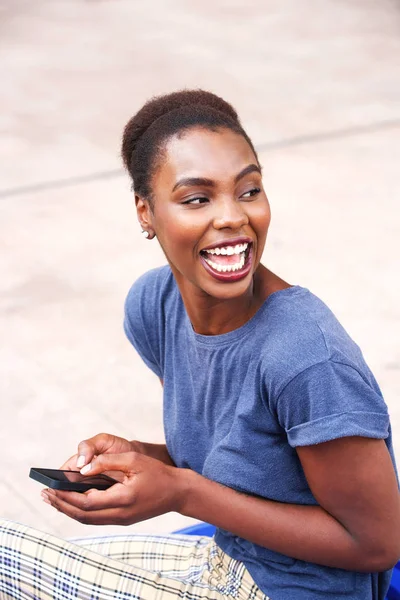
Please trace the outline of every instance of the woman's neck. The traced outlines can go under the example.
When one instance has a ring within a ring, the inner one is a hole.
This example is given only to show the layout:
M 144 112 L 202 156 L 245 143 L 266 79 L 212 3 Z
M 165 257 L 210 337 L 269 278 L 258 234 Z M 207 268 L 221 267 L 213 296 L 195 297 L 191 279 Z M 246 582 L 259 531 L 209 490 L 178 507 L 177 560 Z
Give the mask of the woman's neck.
M 271 293 L 291 286 L 260 264 L 255 274 L 251 285 L 244 295 L 229 299 L 219 299 L 205 294 L 186 281 L 176 280 L 189 318 L 195 332 L 204 335 L 220 335 L 237 329 L 249 321 L 256 313 Z

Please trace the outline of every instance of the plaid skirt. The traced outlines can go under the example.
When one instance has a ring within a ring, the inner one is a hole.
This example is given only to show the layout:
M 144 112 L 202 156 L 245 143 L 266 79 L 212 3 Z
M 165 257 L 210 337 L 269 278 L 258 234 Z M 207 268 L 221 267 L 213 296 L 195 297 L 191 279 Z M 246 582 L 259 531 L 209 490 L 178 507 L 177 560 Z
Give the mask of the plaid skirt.
M 270 600 L 256 585 L 243 563 L 229 557 L 217 546 L 212 538 L 179 534 L 161 535 L 122 535 L 106 537 L 83 538 L 66 541 L 23 525 L 0 519 L 0 599 L 68 600 L 75 598 L 82 600 L 170 600 L 178 598 L 188 600 L 208 599 L 213 600 L 231 599 L 240 600 Z

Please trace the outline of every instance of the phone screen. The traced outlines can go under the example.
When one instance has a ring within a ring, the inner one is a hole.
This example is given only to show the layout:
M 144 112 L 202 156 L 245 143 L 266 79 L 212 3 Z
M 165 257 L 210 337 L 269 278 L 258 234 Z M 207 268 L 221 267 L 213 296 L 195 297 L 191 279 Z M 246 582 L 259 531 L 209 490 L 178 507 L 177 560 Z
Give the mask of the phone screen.
M 83 483 L 96 485 L 97 484 L 104 484 L 105 481 L 110 481 L 111 479 L 104 475 L 87 476 L 81 475 L 80 471 L 67 471 L 52 469 L 39 469 L 43 474 L 49 477 L 58 481 L 67 481 L 75 483 Z

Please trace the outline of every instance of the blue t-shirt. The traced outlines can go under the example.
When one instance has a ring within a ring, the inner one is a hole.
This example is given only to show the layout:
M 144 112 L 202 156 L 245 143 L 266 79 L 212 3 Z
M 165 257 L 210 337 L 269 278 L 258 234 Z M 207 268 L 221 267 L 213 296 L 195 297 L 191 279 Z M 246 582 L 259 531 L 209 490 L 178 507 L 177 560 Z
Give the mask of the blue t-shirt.
M 127 336 L 145 362 L 164 383 L 164 427 L 168 452 L 178 467 L 189 468 L 213 480 L 242 492 L 281 502 L 313 505 L 317 503 L 309 487 L 296 452 L 296 446 L 313 445 L 349 435 L 385 439 L 394 463 L 388 412 L 379 388 L 360 351 L 325 304 L 304 287 L 295 286 L 276 292 L 269 296 L 253 318 L 240 328 L 221 335 L 207 336 L 195 333 L 188 318 L 179 290 L 169 266 L 146 272 L 131 288 L 126 301 L 124 326 Z M 255 544 L 218 528 L 214 540 L 228 555 L 243 562 L 261 590 L 273 600 L 318 600 L 342 597 L 354 600 L 383 600 L 390 581 L 390 571 L 379 574 L 360 573 L 327 567 L 295 559 Z

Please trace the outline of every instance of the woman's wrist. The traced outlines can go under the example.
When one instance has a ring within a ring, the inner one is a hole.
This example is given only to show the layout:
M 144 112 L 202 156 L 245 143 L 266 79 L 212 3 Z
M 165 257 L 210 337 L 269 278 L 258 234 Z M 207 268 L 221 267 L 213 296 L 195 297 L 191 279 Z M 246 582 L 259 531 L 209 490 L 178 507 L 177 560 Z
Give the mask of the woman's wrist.
M 174 476 L 176 477 L 177 503 L 177 507 L 175 510 L 182 515 L 196 518 L 196 514 L 192 514 L 195 504 L 193 500 L 196 493 L 196 481 L 198 484 L 198 479 L 202 478 L 199 474 L 192 470 L 187 468 L 174 468 Z
M 130 444 L 133 452 L 137 452 L 141 454 L 148 455 L 146 451 L 145 445 L 146 444 L 137 440 L 133 440 L 129 442 L 131 443 Z
M 161 461 L 165 464 L 171 466 L 175 466 L 175 465 L 170 456 L 167 449 L 166 444 L 158 444 L 143 442 L 136 440 L 130 442 L 133 451 L 144 455 Z

